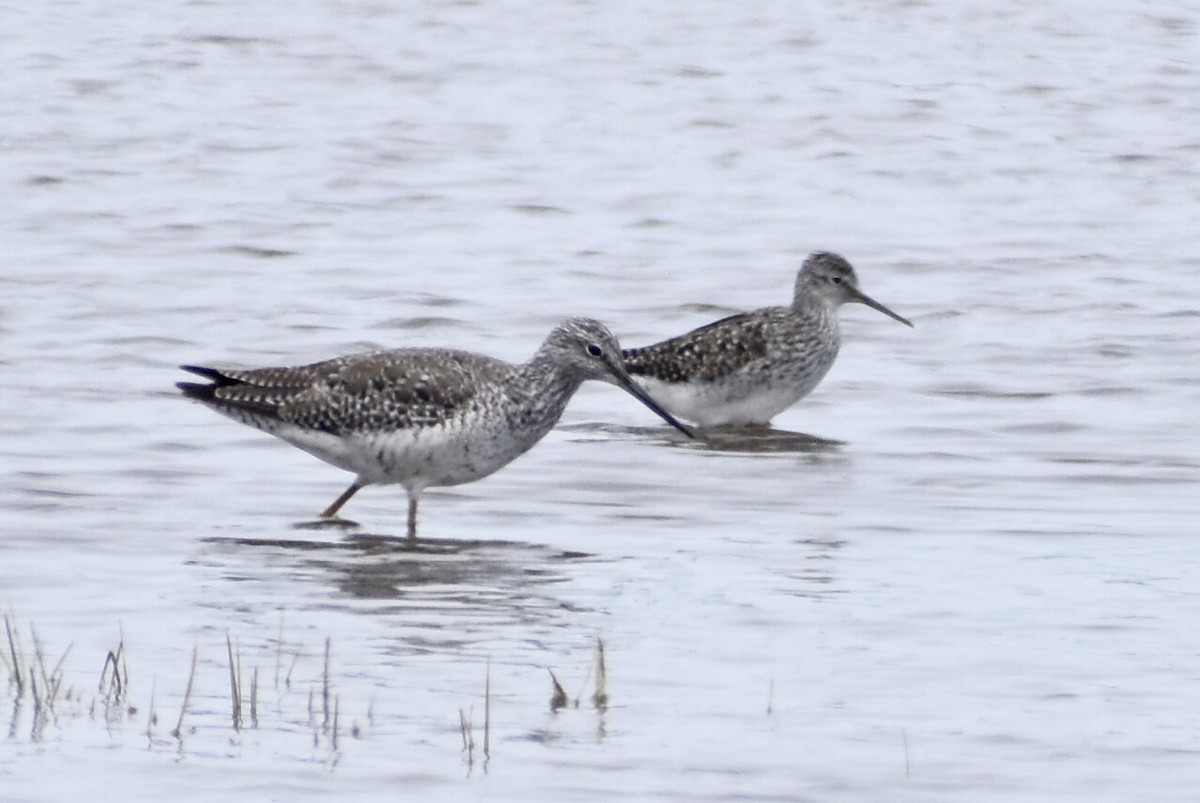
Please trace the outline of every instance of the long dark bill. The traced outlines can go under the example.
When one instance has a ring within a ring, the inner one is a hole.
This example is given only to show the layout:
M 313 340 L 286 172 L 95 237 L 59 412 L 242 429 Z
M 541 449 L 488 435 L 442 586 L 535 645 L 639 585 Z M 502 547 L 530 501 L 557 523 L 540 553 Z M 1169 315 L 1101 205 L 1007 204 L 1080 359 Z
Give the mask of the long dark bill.
M 695 433 L 687 426 L 677 420 L 665 410 L 639 386 L 631 379 L 623 367 L 614 365 L 606 360 L 605 363 L 613 377 L 619 385 L 672 426 L 690 438 L 696 439 Z
M 885 306 L 860 291 L 853 289 L 855 296 L 854 300 L 860 303 L 870 307 L 914 329 L 914 325 L 907 319 L 894 312 Z

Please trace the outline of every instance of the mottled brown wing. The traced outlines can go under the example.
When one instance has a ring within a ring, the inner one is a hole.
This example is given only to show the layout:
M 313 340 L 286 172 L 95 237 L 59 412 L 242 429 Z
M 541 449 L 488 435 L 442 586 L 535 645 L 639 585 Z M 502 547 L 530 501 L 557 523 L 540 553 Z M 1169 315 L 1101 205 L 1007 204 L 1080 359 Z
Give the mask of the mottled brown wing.
M 755 360 L 764 358 L 767 354 L 766 324 L 761 315 L 741 313 L 708 324 L 683 335 L 648 346 L 623 351 L 624 364 L 631 375 L 655 378 L 664 382 L 679 383 L 697 380 L 712 381 L 739 371 Z
M 185 365 L 185 369 L 209 378 L 213 385 L 179 384 L 186 394 L 220 410 L 265 417 L 335 434 L 367 430 L 383 431 L 435 425 L 454 417 L 476 397 L 481 376 L 503 372 L 508 366 L 504 362 L 464 352 L 414 349 L 354 355 L 298 367 L 237 370 L 221 370 Z

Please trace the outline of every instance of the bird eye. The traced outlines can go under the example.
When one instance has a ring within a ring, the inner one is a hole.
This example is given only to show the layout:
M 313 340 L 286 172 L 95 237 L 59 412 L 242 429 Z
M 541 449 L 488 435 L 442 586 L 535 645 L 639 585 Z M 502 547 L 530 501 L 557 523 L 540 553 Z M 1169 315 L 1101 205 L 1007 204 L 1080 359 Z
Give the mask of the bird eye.
M 843 280 L 842 276 L 832 276 L 830 280 L 835 284 L 842 284 Z
M 601 347 L 598 345 L 593 343 L 587 345 L 586 349 L 589 355 L 593 357 L 599 357 L 603 354 Z

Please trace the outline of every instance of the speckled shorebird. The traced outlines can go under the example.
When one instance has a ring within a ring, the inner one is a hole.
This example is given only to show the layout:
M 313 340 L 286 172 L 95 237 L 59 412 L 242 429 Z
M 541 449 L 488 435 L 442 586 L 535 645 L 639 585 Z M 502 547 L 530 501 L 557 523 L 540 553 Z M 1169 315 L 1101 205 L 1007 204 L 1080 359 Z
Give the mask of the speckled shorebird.
M 852 265 L 841 256 L 824 251 L 808 255 L 797 275 L 792 306 L 769 307 L 724 318 L 680 336 L 645 347 L 623 351 L 626 370 L 670 413 L 704 427 L 724 425 L 766 425 L 770 419 L 810 393 L 827 373 L 838 354 L 840 343 L 838 308 L 849 301 L 869 306 L 910 327 L 912 323 L 861 292 Z
M 188 365 L 181 368 L 210 380 L 210 384 L 176 383 L 184 394 L 227 416 L 285 440 L 331 464 L 357 475 L 353 483 L 320 516 L 330 520 L 357 491 L 370 484 L 402 484 L 408 492 L 407 536 L 415 539 L 418 501 L 424 488 L 463 484 L 488 476 L 530 449 L 556 424 L 573 394 L 585 380 L 604 380 L 622 387 L 673 426 L 692 438 L 690 430 L 672 417 L 630 379 L 622 364 L 619 342 L 600 322 L 574 317 L 554 329 L 528 363 L 519 365 L 460 350 L 412 348 L 346 356 L 305 366 L 233 370 Z

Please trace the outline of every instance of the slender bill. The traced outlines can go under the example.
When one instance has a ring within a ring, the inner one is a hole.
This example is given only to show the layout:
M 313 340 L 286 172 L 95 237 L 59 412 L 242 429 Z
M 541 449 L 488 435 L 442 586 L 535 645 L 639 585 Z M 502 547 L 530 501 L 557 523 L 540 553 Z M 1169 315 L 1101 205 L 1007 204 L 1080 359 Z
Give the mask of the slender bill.
M 915 326 L 907 319 L 894 312 L 882 304 L 876 301 L 860 291 L 853 288 L 846 288 L 851 290 L 853 300 L 872 308 L 912 328 Z
M 632 380 L 622 366 L 615 365 L 606 359 L 605 363 L 616 383 L 640 401 L 669 424 L 690 438 L 695 439 L 696 435 L 689 427 L 681 423 L 666 411 Z

